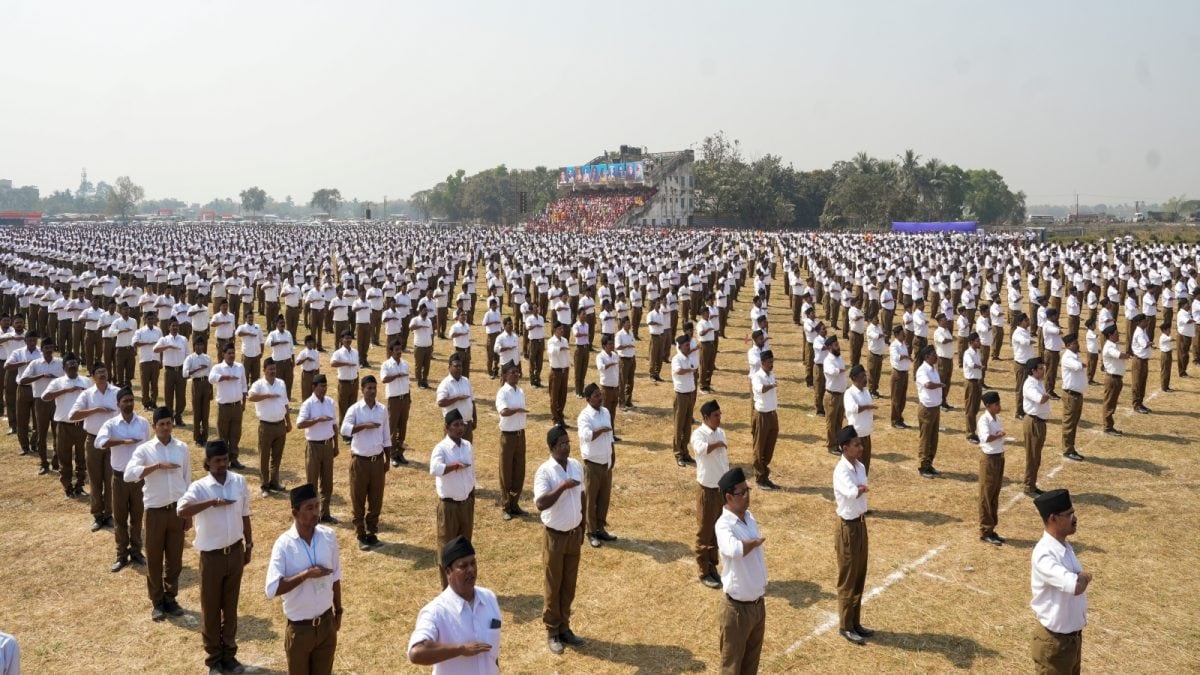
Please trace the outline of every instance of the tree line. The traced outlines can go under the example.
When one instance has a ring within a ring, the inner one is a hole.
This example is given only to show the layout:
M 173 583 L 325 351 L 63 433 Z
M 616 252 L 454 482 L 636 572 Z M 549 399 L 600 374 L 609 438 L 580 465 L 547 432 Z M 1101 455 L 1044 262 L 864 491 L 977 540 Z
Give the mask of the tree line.
M 435 217 L 455 221 L 478 221 L 487 223 L 512 224 L 527 220 L 556 197 L 558 173 L 541 165 L 531 170 L 512 170 L 502 165 L 467 176 L 465 170 L 459 169 L 431 188 L 414 193 L 408 201 L 417 216 L 423 218 Z M 521 193 L 525 195 L 522 209 Z

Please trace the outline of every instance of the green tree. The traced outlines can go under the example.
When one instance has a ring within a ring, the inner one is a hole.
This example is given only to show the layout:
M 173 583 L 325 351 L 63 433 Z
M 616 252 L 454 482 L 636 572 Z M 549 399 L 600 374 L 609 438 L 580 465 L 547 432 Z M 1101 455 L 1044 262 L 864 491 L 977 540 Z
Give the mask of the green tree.
M 335 216 L 342 203 L 342 197 L 339 189 L 322 188 L 314 192 L 309 203 L 310 207 L 318 209 L 332 217 Z
M 976 169 L 967 172 L 967 189 L 964 202 L 968 214 L 974 219 L 984 224 L 994 224 L 1012 219 L 1015 214 L 1024 209 L 1024 194 L 1020 193 L 1020 198 L 1009 190 L 1004 180 L 996 171 L 989 169 Z
M 115 188 L 110 191 L 107 196 L 107 203 L 108 213 L 112 215 L 119 215 L 122 221 L 127 220 L 128 216 L 136 210 L 137 206 L 144 198 L 144 190 L 141 186 L 137 185 L 127 176 L 122 176 L 117 179 Z
M 261 213 L 266 205 L 267 199 L 267 193 L 259 187 L 255 186 L 246 189 L 240 192 L 241 206 L 243 211 L 253 214 Z

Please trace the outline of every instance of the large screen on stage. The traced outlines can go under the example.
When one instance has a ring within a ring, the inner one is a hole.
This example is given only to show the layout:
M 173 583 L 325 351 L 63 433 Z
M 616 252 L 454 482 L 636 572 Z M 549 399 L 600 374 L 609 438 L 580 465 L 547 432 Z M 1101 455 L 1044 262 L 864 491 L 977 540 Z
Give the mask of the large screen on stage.
M 562 167 L 560 170 L 559 185 L 581 184 L 604 184 L 626 182 L 645 182 L 644 162 L 633 162 Z

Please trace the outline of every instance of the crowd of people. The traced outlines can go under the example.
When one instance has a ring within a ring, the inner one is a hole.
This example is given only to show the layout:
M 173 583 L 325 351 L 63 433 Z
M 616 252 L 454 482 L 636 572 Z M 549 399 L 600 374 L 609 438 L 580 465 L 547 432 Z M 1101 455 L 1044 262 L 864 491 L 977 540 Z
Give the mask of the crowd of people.
M 633 408 L 638 381 L 660 380 L 666 364 L 674 397 L 670 436 L 676 466 L 695 471 L 697 580 L 725 594 L 719 621 L 723 673 L 755 672 L 762 644 L 768 549 L 749 508 L 751 489 L 778 490 L 771 464 L 781 431 L 775 361 L 800 363 L 813 396 L 810 408 L 825 421 L 836 505 L 839 631 L 856 646 L 870 640 L 860 612 L 867 567 L 871 436 L 876 423 L 907 429 L 906 409 L 917 409 L 919 478 L 932 480 L 953 380 L 962 378 L 963 435 L 980 449 L 979 539 L 1000 547 L 997 505 L 1009 425 L 1000 394 L 987 384 L 1007 344 L 1016 383 L 1010 411 L 1022 428 L 1024 487 L 1047 526 L 1031 560 L 1032 609 L 1040 627 L 1033 658 L 1049 672 L 1077 672 L 1089 580 L 1067 542 L 1076 522 L 1068 494 L 1039 484 L 1046 423 L 1058 403 L 1066 459 L 1086 462 L 1074 444 L 1078 420 L 1089 413 L 1112 435 L 1128 371 L 1131 410 L 1146 415 L 1152 353 L 1158 350 L 1160 389 L 1200 360 L 1194 317 L 1200 310 L 1196 246 L 1118 242 L 1047 244 L 1009 236 L 872 236 L 686 230 L 646 239 L 634 230 L 604 231 L 638 196 L 560 198 L 545 214 L 546 222 L 593 226 L 599 232 L 506 232 L 487 227 L 403 228 L 361 223 L 340 228 L 169 225 L 28 227 L 0 230 L 0 357 L 4 362 L 3 413 L 23 455 L 35 456 L 40 476 L 57 475 L 65 499 L 86 499 L 95 532 L 112 526 L 116 550 L 112 571 L 145 564 L 153 620 L 181 614 L 176 597 L 186 532 L 199 552 L 202 641 L 211 672 L 239 672 L 235 622 L 242 571 L 254 550 L 252 479 L 262 497 L 288 492 L 294 525 L 274 540 L 264 585 L 267 596 L 282 598 L 290 672 L 330 672 L 342 617 L 342 571 L 331 509 L 334 470 L 348 470 L 352 525 L 360 551 L 377 549 L 390 468 L 407 465 L 409 451 L 430 452 L 442 592 L 416 618 L 407 658 L 449 672 L 498 670 L 501 622 L 495 593 L 475 585 L 478 561 L 474 545 L 477 405 L 493 406 L 499 417 L 500 506 L 504 520 L 521 519 L 527 483 L 540 521 L 547 648 L 556 655 L 582 642 L 570 623 L 580 552 L 617 539 L 608 529 L 621 411 Z M 745 370 L 752 403 L 752 467 L 733 466 L 711 380 L 716 368 Z M 305 444 L 305 484 L 286 491 L 279 477 L 285 440 L 301 435 Z M 745 361 L 716 363 L 733 312 L 745 312 L 750 326 Z M 522 379 L 541 388 L 545 372 L 553 427 L 531 430 Z M 445 435 L 434 447 L 413 449 L 406 441 L 409 424 L 437 410 Z M 503 381 L 494 401 L 476 400 L 471 354 L 481 349 L 487 362 L 474 375 Z M 1105 380 L 1103 408 L 1085 412 L 1081 396 L 1098 374 Z M 771 339 L 785 330 L 804 335 L 799 353 L 776 353 Z M 194 478 L 183 428 L 204 454 L 205 476 Z M 433 365 L 434 340 L 446 341 L 445 374 Z M 571 390 L 585 405 L 573 421 L 563 411 Z M 242 438 L 247 403 L 253 404 L 253 446 Z M 527 430 L 535 441 L 535 471 L 527 481 Z M 257 447 L 257 466 L 241 463 L 246 447 Z
M 562 196 L 547 204 L 545 208 L 530 220 L 529 226 L 536 229 L 602 230 L 615 226 L 630 208 L 640 207 L 653 197 L 655 191 L 651 187 L 634 190 L 591 192 Z

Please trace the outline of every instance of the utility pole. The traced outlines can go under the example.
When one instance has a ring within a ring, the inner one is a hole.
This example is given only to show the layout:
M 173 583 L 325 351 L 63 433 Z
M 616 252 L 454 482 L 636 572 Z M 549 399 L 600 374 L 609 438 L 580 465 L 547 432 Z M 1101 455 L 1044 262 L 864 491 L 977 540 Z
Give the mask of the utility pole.
M 385 221 L 388 216 L 388 198 L 385 193 L 383 201 L 384 206 L 383 211 L 383 217 Z

